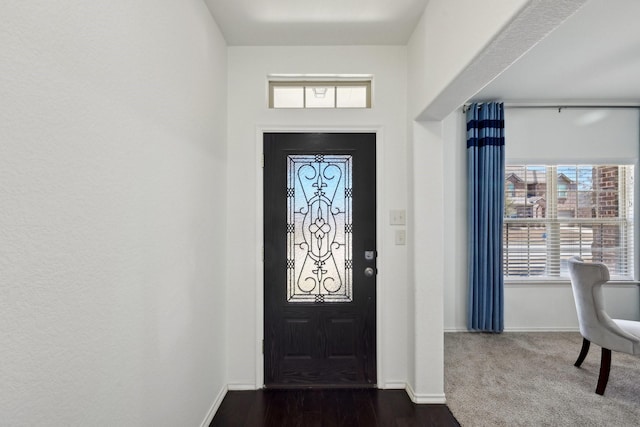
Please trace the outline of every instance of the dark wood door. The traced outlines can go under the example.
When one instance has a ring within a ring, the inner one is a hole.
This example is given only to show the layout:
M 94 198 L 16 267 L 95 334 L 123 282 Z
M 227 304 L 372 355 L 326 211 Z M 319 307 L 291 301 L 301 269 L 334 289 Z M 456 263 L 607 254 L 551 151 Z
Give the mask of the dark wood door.
M 270 387 L 374 387 L 376 382 L 376 199 L 375 134 L 333 133 L 264 133 L 264 140 L 264 326 L 265 386 Z

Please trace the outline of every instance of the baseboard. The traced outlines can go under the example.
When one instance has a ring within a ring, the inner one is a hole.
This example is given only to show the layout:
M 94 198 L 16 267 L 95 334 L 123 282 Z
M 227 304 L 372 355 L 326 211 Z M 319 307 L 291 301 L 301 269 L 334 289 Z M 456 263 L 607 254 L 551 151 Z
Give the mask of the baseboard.
M 505 328 L 504 332 L 579 332 L 579 328 L 577 327 L 523 327 Z
M 464 332 L 468 332 L 468 330 L 465 326 L 464 328 L 453 327 L 451 328 L 444 328 L 444 332 L 447 333 Z
M 408 382 L 405 389 L 410 398 L 414 403 L 419 404 L 446 404 L 446 399 L 444 393 L 440 394 L 419 394 L 415 393 L 410 384 Z
M 579 332 L 579 327 L 511 327 L 509 328 L 505 328 L 503 332 Z M 469 332 L 473 333 L 476 331 L 470 331 L 465 328 L 445 328 L 444 331 L 446 333 L 464 333 Z
M 227 387 L 229 391 L 240 391 L 257 390 L 255 384 L 243 384 L 239 383 L 241 384 L 228 384 Z
M 229 388 L 225 385 L 218 394 L 211 407 L 201 425 L 201 427 L 208 427 L 211 423 L 226 394 Z
M 381 388 L 386 389 L 398 389 L 405 390 L 406 388 L 406 384 L 405 382 L 401 382 L 397 381 L 399 382 L 388 382 L 384 384 Z

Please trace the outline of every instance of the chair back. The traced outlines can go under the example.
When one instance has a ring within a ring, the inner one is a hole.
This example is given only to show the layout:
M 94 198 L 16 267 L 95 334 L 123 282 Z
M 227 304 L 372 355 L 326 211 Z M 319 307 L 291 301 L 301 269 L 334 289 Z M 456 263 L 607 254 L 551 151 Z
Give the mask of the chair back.
M 633 353 L 633 343 L 627 338 L 628 334 L 621 330 L 605 311 L 602 285 L 610 280 L 609 270 L 605 264 L 599 263 L 585 263 L 578 257 L 572 257 L 569 261 L 568 265 L 575 304 L 578 317 L 580 331 L 583 337 L 596 344 L 612 350 Z
M 596 337 L 600 328 L 600 314 L 604 312 L 604 308 L 602 290 L 602 285 L 610 279 L 608 268 L 604 264 L 596 263 L 585 263 L 578 257 L 569 258 L 568 266 L 581 335 L 591 341 Z

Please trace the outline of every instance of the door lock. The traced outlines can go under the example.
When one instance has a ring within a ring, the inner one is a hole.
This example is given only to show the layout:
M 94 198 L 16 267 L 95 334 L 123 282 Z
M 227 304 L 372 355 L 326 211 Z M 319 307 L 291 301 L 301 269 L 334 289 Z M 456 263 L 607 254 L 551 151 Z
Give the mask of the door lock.
M 364 271 L 364 275 L 367 277 L 373 277 L 375 274 L 375 269 L 371 267 L 366 267 Z

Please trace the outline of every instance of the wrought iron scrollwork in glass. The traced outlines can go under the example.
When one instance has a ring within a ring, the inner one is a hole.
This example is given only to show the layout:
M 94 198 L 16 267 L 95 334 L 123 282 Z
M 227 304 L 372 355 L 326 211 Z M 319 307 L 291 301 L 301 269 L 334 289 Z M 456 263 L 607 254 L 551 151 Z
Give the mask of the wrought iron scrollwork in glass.
M 288 155 L 287 162 L 287 302 L 321 303 L 326 302 L 348 302 L 352 301 L 352 156 L 342 155 L 306 154 L 302 155 Z

